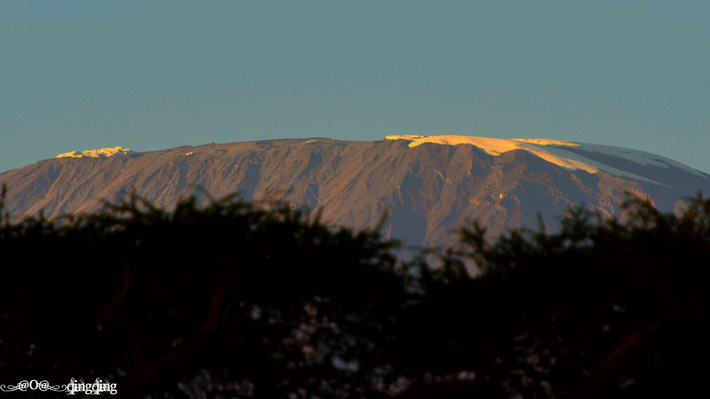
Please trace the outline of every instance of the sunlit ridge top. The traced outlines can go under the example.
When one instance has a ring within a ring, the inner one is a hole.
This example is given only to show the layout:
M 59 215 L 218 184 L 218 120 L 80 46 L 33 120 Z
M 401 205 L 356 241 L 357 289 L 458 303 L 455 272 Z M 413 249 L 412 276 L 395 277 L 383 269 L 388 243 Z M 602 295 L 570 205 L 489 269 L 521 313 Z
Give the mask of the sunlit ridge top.
M 68 152 L 57 155 L 56 158 L 80 158 L 84 157 L 103 158 L 108 157 L 119 154 L 126 154 L 133 151 L 117 145 L 117 147 L 104 148 L 98 149 L 86 150 L 81 152 L 75 151 Z

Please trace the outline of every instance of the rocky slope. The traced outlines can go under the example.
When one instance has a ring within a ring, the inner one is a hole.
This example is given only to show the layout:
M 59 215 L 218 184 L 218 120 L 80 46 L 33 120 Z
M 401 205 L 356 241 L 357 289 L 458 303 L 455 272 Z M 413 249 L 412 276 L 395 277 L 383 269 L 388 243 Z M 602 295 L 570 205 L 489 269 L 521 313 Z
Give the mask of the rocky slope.
M 200 188 L 217 198 L 238 191 L 248 200 L 285 199 L 296 205 L 323 209 L 323 219 L 333 224 L 354 227 L 374 226 L 387 214 L 385 233 L 413 244 L 440 245 L 452 239 L 450 233 L 467 221 L 477 219 L 495 235 L 512 226 L 536 226 L 538 211 L 551 228 L 568 207 L 581 204 L 607 215 L 617 214 L 625 192 L 649 198 L 662 210 L 672 210 L 680 205 L 682 196 L 696 196 L 698 189 L 710 194 L 710 175 L 655 155 L 627 149 L 549 140 L 506 140 L 464 136 L 390 136 L 385 140 L 370 142 L 340 141 L 325 139 L 280 140 L 179 147 L 157 152 L 121 153 L 108 157 L 67 157 L 41 161 L 25 167 L 0 174 L 0 182 L 8 186 L 6 208 L 14 217 L 36 214 L 42 209 L 50 217 L 66 213 L 95 211 L 101 206 L 100 199 L 115 200 L 122 193 L 134 189 L 138 194 L 160 206 L 170 207 L 181 197 L 200 194 Z

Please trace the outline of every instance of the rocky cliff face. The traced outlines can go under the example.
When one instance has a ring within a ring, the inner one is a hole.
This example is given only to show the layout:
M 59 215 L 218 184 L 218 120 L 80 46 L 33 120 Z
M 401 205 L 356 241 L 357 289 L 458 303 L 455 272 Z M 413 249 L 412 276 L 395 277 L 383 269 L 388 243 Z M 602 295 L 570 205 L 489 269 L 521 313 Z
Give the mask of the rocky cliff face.
M 696 196 L 698 189 L 710 194 L 710 176 L 661 157 L 636 151 L 545 140 L 502 141 L 494 144 L 463 138 L 446 140 L 398 135 L 382 141 L 359 142 L 324 139 L 281 140 L 181 147 L 155 152 L 131 153 L 103 158 L 62 158 L 47 160 L 0 174 L 0 182 L 8 186 L 6 209 L 16 216 L 37 214 L 42 208 L 50 218 L 64 213 L 91 212 L 101 207 L 101 199 L 112 201 L 131 190 L 159 206 L 171 207 L 181 197 L 202 196 L 201 189 L 217 198 L 239 191 L 248 200 L 283 199 L 296 205 L 322 209 L 323 219 L 329 223 L 357 228 L 376 225 L 387 214 L 385 233 L 412 244 L 441 245 L 452 239 L 449 232 L 476 218 L 495 235 L 514 226 L 536 226 L 538 211 L 551 228 L 570 205 L 583 205 L 607 215 L 617 214 L 625 192 L 651 199 L 662 210 L 672 210 L 680 205 L 682 196 Z

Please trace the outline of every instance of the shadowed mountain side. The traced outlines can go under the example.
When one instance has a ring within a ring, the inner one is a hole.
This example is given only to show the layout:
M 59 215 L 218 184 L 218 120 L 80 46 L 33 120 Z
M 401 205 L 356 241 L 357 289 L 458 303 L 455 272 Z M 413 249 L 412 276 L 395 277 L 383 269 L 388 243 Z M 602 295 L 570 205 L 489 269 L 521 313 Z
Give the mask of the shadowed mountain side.
M 595 173 L 565 169 L 524 150 L 516 149 L 494 156 L 472 145 L 446 145 L 426 143 L 410 148 L 405 140 L 365 142 L 339 141 L 321 138 L 309 140 L 282 140 L 180 147 L 156 152 L 135 153 L 104 158 L 64 158 L 47 160 L 0 174 L 0 181 L 8 186 L 7 210 L 15 217 L 37 214 L 42 208 L 48 217 L 77 212 L 92 212 L 100 208 L 102 199 L 113 201 L 130 189 L 157 206 L 171 208 L 181 197 L 211 195 L 218 198 L 239 191 L 248 200 L 283 199 L 297 206 L 322 207 L 323 220 L 331 224 L 359 228 L 376 226 L 386 212 L 389 217 L 383 229 L 388 236 L 403 239 L 410 244 L 441 245 L 448 241 L 452 230 L 460 228 L 462 222 L 478 219 L 494 236 L 511 227 L 537 225 L 537 213 L 541 212 L 547 227 L 555 228 L 558 218 L 569 206 L 582 205 L 605 215 L 617 214 L 626 191 L 651 199 L 664 210 L 672 210 L 681 196 L 693 196 L 699 189 L 710 193 L 710 179 L 695 176 L 675 187 L 614 176 L 602 171 Z M 653 171 L 662 170 L 664 180 L 679 176 L 676 169 L 651 166 Z M 596 155 L 598 161 L 606 161 L 618 166 L 625 161 L 600 159 L 605 155 Z M 646 170 L 635 170 L 635 174 L 651 173 Z

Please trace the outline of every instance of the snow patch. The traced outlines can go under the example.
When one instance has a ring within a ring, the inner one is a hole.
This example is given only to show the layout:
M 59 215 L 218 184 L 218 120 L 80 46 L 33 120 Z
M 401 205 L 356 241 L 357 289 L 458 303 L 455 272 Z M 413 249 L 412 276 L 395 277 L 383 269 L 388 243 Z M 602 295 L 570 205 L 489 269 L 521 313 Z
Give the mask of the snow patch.
M 126 154 L 134 151 L 119 146 L 116 147 L 104 148 L 98 149 L 86 150 L 81 152 L 75 151 L 64 153 L 57 155 L 56 158 L 81 158 L 85 157 L 100 158 L 104 158 L 109 157 L 115 155 Z
M 577 147 L 581 144 L 573 142 L 561 140 L 547 139 L 512 139 L 513 141 L 524 142 L 535 144 L 544 145 L 553 145 L 570 146 Z
M 460 145 L 465 144 L 472 145 L 483 150 L 488 154 L 496 156 L 509 151 L 518 150 L 525 150 L 549 162 L 570 170 L 582 169 L 590 173 L 596 173 L 599 169 L 580 160 L 581 156 L 563 151 L 562 153 L 549 144 L 538 144 L 541 143 L 564 143 L 563 146 L 579 146 L 576 143 L 553 140 L 539 139 L 528 140 L 524 139 L 501 139 L 471 136 L 442 135 L 444 136 L 386 136 L 385 140 L 406 140 L 411 141 L 408 147 L 415 147 L 425 143 L 430 143 L 448 145 Z

